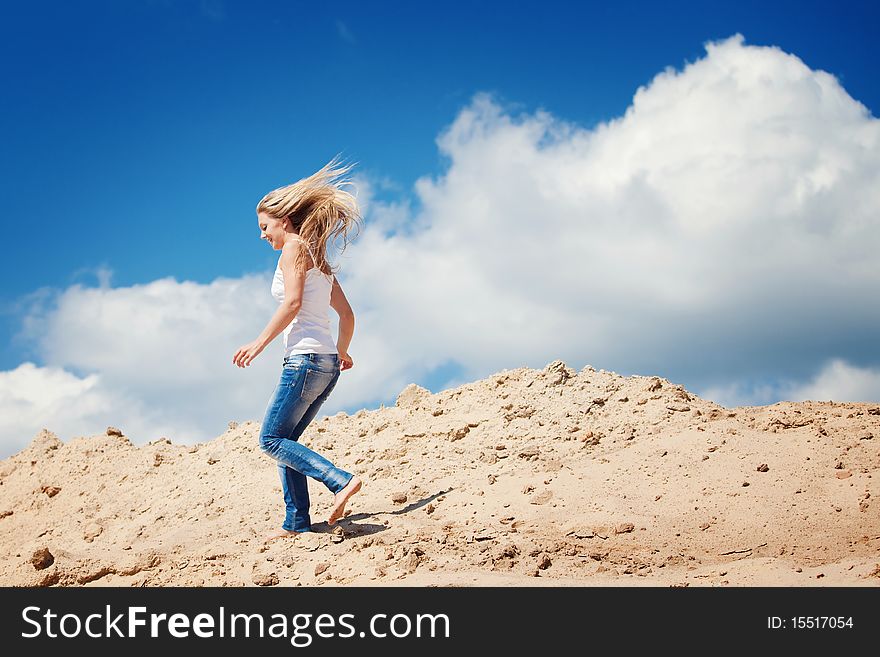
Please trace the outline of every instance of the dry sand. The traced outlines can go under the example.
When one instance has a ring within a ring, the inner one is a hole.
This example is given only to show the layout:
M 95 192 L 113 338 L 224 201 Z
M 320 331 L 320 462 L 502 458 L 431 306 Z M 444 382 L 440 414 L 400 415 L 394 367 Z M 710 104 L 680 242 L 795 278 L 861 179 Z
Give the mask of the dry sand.
M 685 388 L 658 377 L 624 376 L 588 367 L 577 373 L 557 360 L 542 370 L 508 369 L 480 381 L 435 394 L 412 384 L 402 391 L 394 407 L 321 418 L 312 423 L 301 440 L 365 481 L 336 528 L 325 523 L 334 497 L 325 487 L 311 480 L 313 533 L 263 544 L 263 538 L 284 520 L 276 465 L 258 449 L 258 422 L 231 423 L 228 432 L 206 443 L 183 447 L 164 439 L 136 448 L 120 431 L 63 442 L 44 429 L 27 448 L 0 463 L 0 584 L 7 586 L 226 586 L 367 585 L 440 586 L 527 585 L 550 586 L 877 586 L 880 582 L 880 488 L 873 476 L 880 467 L 880 404 L 811 401 L 729 409 L 691 395 Z

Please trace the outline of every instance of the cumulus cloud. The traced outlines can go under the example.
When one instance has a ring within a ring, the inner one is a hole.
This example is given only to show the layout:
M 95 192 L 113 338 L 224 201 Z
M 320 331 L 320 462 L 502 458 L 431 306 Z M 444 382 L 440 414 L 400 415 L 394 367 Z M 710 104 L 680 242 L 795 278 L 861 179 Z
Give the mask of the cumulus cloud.
M 711 387 L 703 391 L 702 395 L 728 407 L 771 404 L 781 400 L 800 401 L 873 402 L 880 400 L 880 368 L 862 367 L 853 366 L 841 359 L 832 359 L 823 365 L 819 371 L 808 381 L 781 380 L 761 383 L 736 382 L 726 385 Z
M 141 403 L 135 398 L 101 385 L 101 376 L 96 374 L 80 377 L 57 367 L 39 367 L 30 362 L 25 362 L 12 371 L 0 372 L 0 434 L 2 438 L 0 458 L 24 448 L 39 428 L 59 429 L 63 428 L 68 437 L 93 434 L 99 426 L 108 426 L 118 422 L 120 409 L 126 409 L 122 414 L 129 427 L 137 431 L 157 432 L 170 427 L 164 418 L 155 417 L 147 424 L 141 410 Z M 157 439 L 161 434 L 152 436 Z
M 426 372 L 453 358 L 466 381 L 509 366 L 542 366 L 556 357 L 625 373 L 660 374 L 698 391 L 744 379 L 807 380 L 828 358 L 841 358 L 857 367 L 880 363 L 876 336 L 880 323 L 880 307 L 871 303 L 880 282 L 876 255 L 880 242 L 880 131 L 877 120 L 828 73 L 812 70 L 799 59 L 774 47 L 750 46 L 739 35 L 706 45 L 706 56 L 678 70 L 666 69 L 637 91 L 625 115 L 587 130 L 542 111 L 513 115 L 492 97 L 478 94 L 436 141 L 450 165 L 441 176 L 417 181 L 418 208 L 403 222 L 401 205 L 373 203 L 372 216 L 376 217 L 353 254 L 347 286 L 353 299 L 369 299 L 366 318 L 390 380 L 399 371 Z M 388 224 L 409 226 L 407 233 L 388 235 Z
M 880 368 L 866 368 L 854 367 L 839 359 L 834 359 L 812 380 L 804 384 L 796 384 L 786 393 L 785 398 L 795 401 L 810 400 L 826 400 L 872 402 L 880 400 Z
M 519 366 L 541 367 L 559 357 L 578 368 L 587 364 L 626 374 L 660 375 L 727 405 L 805 398 L 878 400 L 880 305 L 871 302 L 880 283 L 880 131 L 877 120 L 828 73 L 810 69 L 799 58 L 774 47 L 750 46 L 737 36 L 706 44 L 706 56 L 677 70 L 669 67 L 637 91 L 625 115 L 587 129 L 542 111 L 515 113 L 489 95 L 477 94 L 436 141 L 449 166 L 441 175 L 417 180 L 413 202 L 381 181 L 361 180 L 361 196 L 368 222 L 355 243 L 340 257 L 341 280 L 358 318 L 351 353 L 356 362 L 325 407 L 327 412 L 390 400 L 411 381 L 463 382 Z M 256 336 L 274 309 L 266 275 L 199 284 L 166 279 L 128 288 L 74 286 L 37 305 L 25 324 L 47 369 L 39 375 L 99 407 L 109 404 L 113 423 L 162 421 L 208 438 L 220 432 L 229 419 L 259 419 L 277 376 L 278 359 L 262 358 L 244 373 L 229 365 L 232 349 Z M 55 417 L 61 432 L 98 416 L 49 410 L 38 401 L 4 398 L 3 404 L 19 404 L 35 431 Z M 4 396 L 15 383 L 11 376 L 34 376 L 34 371 L 17 370 L 3 378 Z
M 220 278 L 207 285 L 168 278 L 129 287 L 86 287 L 77 283 L 63 291 L 41 290 L 31 296 L 20 339 L 30 340 L 45 366 L 28 362 L 11 371 L 0 373 L 0 396 L 2 457 L 22 448 L 42 426 L 60 434 L 63 439 L 102 432 L 109 425 L 121 427 L 136 444 L 166 436 L 179 443 L 210 439 L 222 432 L 230 420 L 260 420 L 279 377 L 282 352 L 279 340 L 270 345 L 250 367 L 241 370 L 230 362 L 236 349 L 257 336 L 278 306 L 269 294 L 270 276 L 250 275 L 237 279 Z M 341 383 L 327 411 L 352 400 Z

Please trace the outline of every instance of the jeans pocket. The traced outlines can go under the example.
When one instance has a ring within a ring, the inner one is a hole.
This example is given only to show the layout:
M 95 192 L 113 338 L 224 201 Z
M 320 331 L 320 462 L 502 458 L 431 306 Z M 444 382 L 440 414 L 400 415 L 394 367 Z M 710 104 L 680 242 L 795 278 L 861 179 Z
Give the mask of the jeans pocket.
M 294 363 L 296 364 L 285 365 L 282 370 L 281 379 L 282 385 L 291 392 L 302 384 L 307 369 L 300 363 Z
M 335 376 L 335 372 L 328 372 L 313 368 L 308 368 L 305 370 L 303 386 L 301 393 L 301 398 L 309 402 L 313 402 L 327 390 L 328 386 Z

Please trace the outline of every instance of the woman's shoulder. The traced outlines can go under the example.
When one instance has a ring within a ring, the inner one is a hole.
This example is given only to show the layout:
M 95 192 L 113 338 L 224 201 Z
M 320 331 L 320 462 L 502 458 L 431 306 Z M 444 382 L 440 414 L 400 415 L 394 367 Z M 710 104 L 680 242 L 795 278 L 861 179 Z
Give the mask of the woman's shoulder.
M 291 236 L 286 239 L 282 245 L 282 253 L 286 252 L 295 253 L 299 251 L 307 251 L 307 247 L 305 241 L 298 237 Z

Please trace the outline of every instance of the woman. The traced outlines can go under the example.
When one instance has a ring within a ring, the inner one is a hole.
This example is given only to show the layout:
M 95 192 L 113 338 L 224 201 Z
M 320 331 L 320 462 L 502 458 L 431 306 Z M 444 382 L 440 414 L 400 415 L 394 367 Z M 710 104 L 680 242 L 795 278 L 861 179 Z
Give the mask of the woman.
M 274 250 L 281 252 L 270 291 L 280 306 L 259 337 L 236 352 L 232 360 L 235 365 L 245 368 L 283 330 L 284 356 L 280 381 L 267 408 L 260 434 L 260 449 L 278 463 L 286 512 L 281 530 L 268 535 L 267 540 L 311 531 L 307 475 L 323 483 L 336 497 L 327 523 L 332 525 L 343 515 L 347 500 L 361 488 L 362 479 L 337 467 L 327 459 L 297 441 L 334 388 L 342 370 L 353 368 L 353 361 L 347 351 L 354 331 L 354 314 L 339 283 L 326 259 L 327 241 L 341 235 L 345 238 L 360 218 L 355 197 L 341 188 L 349 182 L 341 180 L 352 166 L 340 166 L 336 157 L 318 172 L 293 184 L 272 191 L 261 200 L 256 209 L 262 239 L 267 240 Z M 338 341 L 334 344 L 329 328 L 329 306 L 339 314 Z

